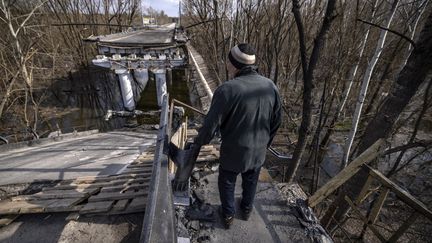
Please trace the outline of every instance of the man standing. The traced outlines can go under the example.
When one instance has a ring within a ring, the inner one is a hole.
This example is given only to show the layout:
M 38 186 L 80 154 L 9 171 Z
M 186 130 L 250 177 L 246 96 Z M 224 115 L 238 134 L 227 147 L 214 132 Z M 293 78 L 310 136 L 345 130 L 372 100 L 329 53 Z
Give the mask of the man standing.
M 217 88 L 214 94 L 211 106 L 202 126 L 194 143 L 201 146 L 209 143 L 217 129 L 220 129 L 222 141 L 220 151 L 220 161 L 218 183 L 219 192 L 221 203 L 221 212 L 225 228 L 229 228 L 232 224 L 235 213 L 234 191 L 237 175 L 242 174 L 242 198 L 240 207 L 243 219 L 247 221 L 252 210 L 260 170 L 265 160 L 266 150 L 270 145 L 275 134 L 281 123 L 281 107 L 279 94 L 277 88 L 272 81 L 258 74 L 255 65 L 255 50 L 248 44 L 243 43 L 233 47 L 229 54 L 228 70 L 230 77 L 235 77 Z

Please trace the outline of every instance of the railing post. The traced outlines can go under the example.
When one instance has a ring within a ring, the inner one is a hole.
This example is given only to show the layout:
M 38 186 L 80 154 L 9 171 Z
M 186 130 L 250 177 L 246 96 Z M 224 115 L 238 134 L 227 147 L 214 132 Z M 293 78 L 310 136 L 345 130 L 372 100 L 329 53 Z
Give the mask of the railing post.
M 355 159 L 346 167 L 328 182 L 314 193 L 311 197 L 308 198 L 308 204 L 310 207 L 314 207 L 324 199 L 328 197 L 332 193 L 348 180 L 356 173 L 358 172 L 362 165 L 367 164 L 378 156 L 380 152 L 382 144 L 384 144 L 384 140 L 380 139 L 371 146 L 359 156 Z

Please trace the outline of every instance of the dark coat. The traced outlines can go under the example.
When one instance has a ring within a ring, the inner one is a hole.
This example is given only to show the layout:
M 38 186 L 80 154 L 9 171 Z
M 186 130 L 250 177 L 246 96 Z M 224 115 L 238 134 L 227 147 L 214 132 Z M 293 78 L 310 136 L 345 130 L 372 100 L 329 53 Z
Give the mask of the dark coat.
M 214 93 L 211 106 L 209 111 L 205 118 L 204 123 L 197 136 L 194 142 L 200 145 L 208 144 L 214 135 L 215 131 L 220 128 L 221 136 L 222 140 L 220 152 L 220 165 L 222 169 L 235 172 L 242 172 L 262 166 L 265 160 L 266 150 L 270 144 L 281 122 L 281 104 L 278 89 L 271 80 L 259 75 L 252 67 L 246 67 L 239 71 L 235 78 L 226 82 L 217 88 Z

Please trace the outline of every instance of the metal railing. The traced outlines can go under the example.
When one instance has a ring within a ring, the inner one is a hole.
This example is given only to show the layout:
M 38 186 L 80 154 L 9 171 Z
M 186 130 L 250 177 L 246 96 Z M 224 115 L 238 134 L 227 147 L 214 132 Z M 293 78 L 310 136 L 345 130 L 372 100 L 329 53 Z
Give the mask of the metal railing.
M 154 243 L 161 242 L 177 242 L 176 232 L 176 228 L 174 225 L 175 218 L 172 194 L 171 183 L 168 174 L 168 157 L 165 153 L 164 148 L 168 124 L 168 95 L 164 95 L 163 99 L 160 117 L 160 123 L 156 146 L 153 168 L 146 208 L 144 218 L 141 234 L 140 242 L 150 242 Z

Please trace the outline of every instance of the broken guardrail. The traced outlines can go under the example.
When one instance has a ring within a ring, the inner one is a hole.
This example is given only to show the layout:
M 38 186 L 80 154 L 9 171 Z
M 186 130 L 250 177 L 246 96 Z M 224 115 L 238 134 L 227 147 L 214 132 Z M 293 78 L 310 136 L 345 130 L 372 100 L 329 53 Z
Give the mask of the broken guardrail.
M 396 242 L 419 217 L 424 217 L 432 221 L 432 212 L 425 204 L 414 197 L 407 191 L 383 175 L 377 170 L 372 168 L 367 164 L 387 152 L 382 150 L 385 144 L 385 139 L 379 139 L 371 146 L 355 159 L 345 168 L 308 198 L 308 206 L 313 208 L 334 192 L 355 175 L 359 170 L 363 169 L 368 172 L 368 177 L 363 186 L 359 194 L 354 199 L 346 196 L 344 198 L 352 209 L 355 216 L 359 218 L 360 222 L 359 228 L 369 228 L 376 237 L 382 242 Z M 376 226 L 385 201 L 390 195 L 394 195 L 394 197 L 401 201 L 412 209 L 406 209 L 412 212 L 410 216 L 402 222 L 396 231 L 385 234 Z M 335 208 L 329 208 L 321 220 L 323 226 L 327 228 L 334 219 Z M 365 216 L 361 211 L 361 203 L 365 202 L 368 197 L 372 197 L 372 195 L 376 195 L 376 199 L 372 200 L 372 207 L 370 212 Z M 359 239 L 362 238 L 365 231 L 363 230 Z M 338 227 L 341 227 L 337 221 Z
M 141 234 L 140 242 L 148 243 L 149 242 L 177 242 L 176 229 L 174 226 L 174 222 L 175 218 L 170 179 L 168 177 L 168 157 L 164 152 L 164 146 L 167 132 L 168 120 L 168 94 L 163 97 L 162 107 L 160 117 L 160 123 L 156 146 L 153 168 L 149 191 Z

